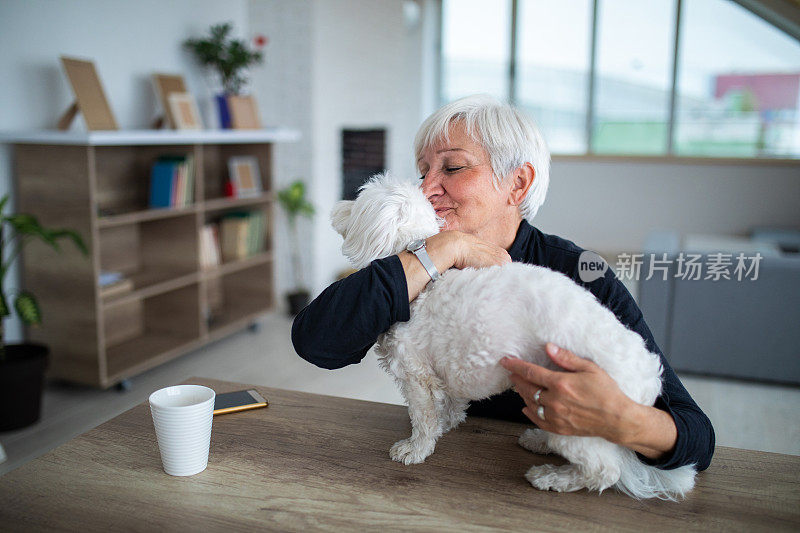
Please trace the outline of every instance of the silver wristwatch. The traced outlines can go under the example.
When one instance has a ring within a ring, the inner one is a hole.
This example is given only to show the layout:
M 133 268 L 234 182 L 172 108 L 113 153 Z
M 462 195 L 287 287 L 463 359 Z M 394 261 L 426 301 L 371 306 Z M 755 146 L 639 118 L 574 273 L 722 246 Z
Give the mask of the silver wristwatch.
M 439 279 L 440 275 L 437 269 L 426 250 L 426 243 L 424 239 L 412 241 L 406 249 L 418 258 L 429 275 L 432 281 L 436 281 Z

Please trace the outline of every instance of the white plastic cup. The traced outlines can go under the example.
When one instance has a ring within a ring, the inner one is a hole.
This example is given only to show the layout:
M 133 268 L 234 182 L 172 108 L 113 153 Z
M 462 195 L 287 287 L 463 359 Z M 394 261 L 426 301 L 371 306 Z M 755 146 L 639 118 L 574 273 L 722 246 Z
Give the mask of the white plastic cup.
M 197 385 L 178 385 L 161 389 L 151 394 L 149 398 L 150 407 L 164 470 L 167 474 L 175 476 L 190 476 L 205 470 L 208 462 L 215 392 L 208 387 Z

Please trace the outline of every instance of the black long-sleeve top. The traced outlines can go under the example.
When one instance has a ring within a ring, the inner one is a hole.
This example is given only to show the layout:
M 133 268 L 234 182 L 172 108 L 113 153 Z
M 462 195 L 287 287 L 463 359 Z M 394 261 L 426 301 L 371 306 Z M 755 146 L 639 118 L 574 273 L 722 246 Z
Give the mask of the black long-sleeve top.
M 410 317 L 406 278 L 399 257 L 395 255 L 374 261 L 368 266 L 327 288 L 295 318 L 292 329 L 292 341 L 296 351 L 302 358 L 322 368 L 335 369 L 360 362 L 382 333 L 399 321 L 408 321 Z M 672 369 L 656 343 L 634 299 L 609 268 L 601 278 L 589 283 L 581 282 L 578 271 L 578 258 L 583 250 L 570 241 L 543 233 L 523 220 L 508 254 L 512 260 L 546 267 L 564 274 L 589 290 L 627 327 L 642 336 L 649 350 L 659 355 L 663 368 L 663 389 L 654 406 L 672 415 L 677 429 L 677 439 L 674 449 L 655 461 L 639 455 L 643 462 L 664 469 L 670 469 L 694 463 L 699 471 L 707 469 L 714 451 L 715 435 L 710 421 L 693 400 Z M 467 415 L 484 416 L 531 423 L 521 411 L 525 404 L 519 395 L 510 390 L 487 399 L 471 403 Z

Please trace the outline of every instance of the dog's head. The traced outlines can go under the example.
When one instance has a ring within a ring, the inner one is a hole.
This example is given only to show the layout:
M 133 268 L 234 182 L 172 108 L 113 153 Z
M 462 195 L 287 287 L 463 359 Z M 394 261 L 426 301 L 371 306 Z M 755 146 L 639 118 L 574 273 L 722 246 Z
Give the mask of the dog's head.
M 361 269 L 373 260 L 398 253 L 414 240 L 426 238 L 438 233 L 443 222 L 437 215 L 416 182 L 394 177 L 385 173 L 376 175 L 361 187 L 357 199 L 337 202 L 331 213 L 331 219 L 334 229 L 344 237 L 342 252 L 356 268 Z

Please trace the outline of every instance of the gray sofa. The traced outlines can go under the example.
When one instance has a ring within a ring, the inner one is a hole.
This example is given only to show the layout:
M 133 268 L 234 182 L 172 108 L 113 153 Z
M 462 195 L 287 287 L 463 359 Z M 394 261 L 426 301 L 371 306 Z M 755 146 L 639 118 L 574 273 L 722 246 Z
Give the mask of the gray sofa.
M 800 252 L 800 231 L 765 229 L 757 229 L 749 239 L 730 237 L 691 235 L 681 238 L 675 232 L 658 232 L 650 235 L 646 243 L 639 285 L 639 304 L 657 342 L 674 368 L 679 371 L 740 378 L 800 384 Z M 732 254 L 731 279 L 704 279 L 708 273 L 704 268 L 701 279 L 684 279 L 680 276 L 678 259 L 682 252 L 685 260 L 690 253 L 702 255 L 699 262 L 707 266 L 716 253 Z M 737 256 L 741 251 L 747 259 L 761 253 L 757 280 L 752 271 L 739 282 L 733 274 Z M 660 270 L 649 279 L 650 263 L 655 258 L 654 266 L 665 266 L 667 280 Z

